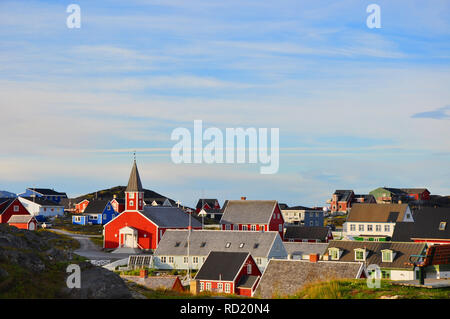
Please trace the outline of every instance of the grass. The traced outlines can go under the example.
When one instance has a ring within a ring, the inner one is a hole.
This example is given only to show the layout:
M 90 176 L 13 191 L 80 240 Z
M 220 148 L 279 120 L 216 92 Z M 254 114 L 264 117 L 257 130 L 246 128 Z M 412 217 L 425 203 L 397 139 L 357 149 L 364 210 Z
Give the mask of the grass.
M 323 282 L 312 283 L 307 285 L 295 294 L 286 298 L 301 299 L 378 299 L 382 297 L 387 297 L 398 296 L 399 299 L 450 299 L 450 288 L 438 288 L 434 289 L 402 286 L 394 285 L 388 280 L 381 280 L 381 288 L 368 288 L 365 279 L 355 280 L 334 280 Z
M 55 218 L 52 223 L 52 227 L 58 229 L 64 230 L 72 233 L 88 235 L 102 235 L 103 225 L 76 225 L 72 224 L 72 214 L 63 217 Z
M 45 257 L 45 253 L 41 251 L 36 251 L 24 249 L 20 249 L 9 247 L 3 247 L 3 249 L 9 249 L 18 250 L 27 254 L 33 254 L 42 260 L 45 265 L 45 270 L 41 272 L 35 272 L 22 266 L 20 263 L 13 263 L 6 261 L 0 262 L 0 267 L 8 272 L 8 277 L 0 279 L 0 299 L 9 298 L 24 298 L 28 299 L 43 298 L 64 298 L 65 296 L 61 294 L 61 290 L 66 284 L 66 278 L 67 276 L 66 269 L 69 264 L 77 263 L 86 260 L 74 254 L 72 261 L 50 261 Z M 46 241 L 46 246 L 64 250 L 71 249 L 75 249 L 79 245 L 78 241 L 72 239 L 66 236 L 60 236 Z M 46 232 L 46 230 L 39 230 L 39 232 Z

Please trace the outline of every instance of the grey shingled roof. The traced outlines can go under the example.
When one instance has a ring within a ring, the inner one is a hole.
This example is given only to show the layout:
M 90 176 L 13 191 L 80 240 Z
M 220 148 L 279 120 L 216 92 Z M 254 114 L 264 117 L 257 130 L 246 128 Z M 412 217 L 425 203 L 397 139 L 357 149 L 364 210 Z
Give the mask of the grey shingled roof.
M 214 280 L 233 281 L 236 276 L 249 256 L 249 252 L 231 252 L 215 251 L 211 251 L 210 253 L 201 267 L 195 277 L 195 279 L 200 280 Z
M 279 260 L 271 259 L 261 279 L 255 292 L 255 297 L 266 298 L 275 298 L 293 295 L 303 288 L 306 284 L 314 282 L 336 279 L 355 279 L 362 272 L 363 264 L 354 262 L 347 262 L 343 263 L 328 261 L 319 261 L 315 263 L 307 261 L 295 260 Z
M 419 255 L 425 252 L 426 244 L 424 243 L 387 242 L 352 241 L 330 241 L 327 249 L 334 247 L 341 249 L 342 251 L 339 261 L 346 262 L 355 261 L 355 256 L 354 249 L 359 248 L 366 248 L 368 255 L 366 259 L 367 264 L 375 264 L 382 268 L 390 268 L 409 269 L 413 267 L 405 264 L 409 262 L 409 257 L 412 255 Z M 395 254 L 393 262 L 382 262 L 382 250 L 388 250 L 388 249 L 393 251 Z
M 144 210 L 142 213 L 149 219 L 153 222 L 160 227 L 175 228 L 187 228 L 189 225 L 189 215 L 179 208 L 178 207 L 158 206 L 144 206 Z M 202 227 L 202 224 L 194 218 L 191 218 L 191 227 Z
M 133 281 L 146 287 L 150 289 L 165 289 L 169 290 L 173 288 L 178 277 L 179 276 L 150 276 L 145 278 L 141 278 L 137 276 L 128 276 L 124 275 L 120 277 Z
M 86 208 L 83 213 L 86 214 L 102 214 L 106 206 L 110 201 L 106 200 L 91 200 Z
M 8 221 L 8 223 L 29 223 L 34 217 L 31 215 L 12 215 Z
M 211 251 L 249 252 L 254 257 L 267 257 L 271 250 L 277 236 L 279 236 L 278 232 L 271 232 L 233 231 L 201 230 L 194 230 L 190 232 L 189 246 L 189 251 L 190 255 L 205 256 Z M 187 256 L 187 248 L 188 230 L 167 230 L 164 234 L 155 253 L 156 256 Z M 229 248 L 225 247 L 227 243 L 231 244 Z M 244 243 L 242 248 L 239 246 Z
M 322 226 L 300 226 L 294 225 L 292 226 L 287 226 L 284 236 L 285 240 L 292 239 L 314 239 L 325 240 L 330 230 L 328 227 Z
M 237 287 L 242 288 L 252 288 L 255 284 L 256 282 L 259 278 L 259 276 L 251 275 L 243 275 L 237 284 Z
M 141 192 L 144 190 L 143 189 L 140 178 L 136 163 L 136 161 L 134 161 L 132 169 L 130 175 L 128 184 L 126 189 L 125 192 Z
M 409 222 L 397 223 L 394 230 L 392 241 L 409 241 L 415 238 L 418 239 L 432 239 L 437 240 L 442 239 L 446 240 L 450 239 L 450 208 L 427 208 L 429 207 L 415 211 L 414 216 L 414 222 Z M 438 229 L 441 222 L 446 222 L 446 227 L 442 230 Z
M 408 204 L 371 204 L 368 203 L 364 204 L 354 204 L 351 209 L 346 222 L 398 222 L 402 221 L 407 210 Z
M 264 224 L 269 223 L 271 217 L 273 212 L 278 204 L 276 200 L 229 200 L 224 211 L 221 221 L 220 220 L 221 224 Z
M 317 254 L 322 255 L 325 253 L 328 246 L 328 243 L 313 243 L 293 242 L 283 242 L 283 246 L 284 245 L 287 252 L 291 255 L 302 255 Z

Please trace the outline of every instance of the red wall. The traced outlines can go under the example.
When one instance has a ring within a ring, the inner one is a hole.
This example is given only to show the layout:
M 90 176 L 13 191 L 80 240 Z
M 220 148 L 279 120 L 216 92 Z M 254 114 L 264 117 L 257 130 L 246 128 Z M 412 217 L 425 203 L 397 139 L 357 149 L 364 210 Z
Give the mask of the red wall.
M 31 221 L 30 223 L 9 223 L 10 226 L 14 226 L 20 229 L 23 229 L 28 230 L 29 228 L 29 224 L 32 223 L 34 223 L 34 228 L 36 231 L 37 227 L 36 223 L 35 221 Z
M 0 223 L 7 223 L 11 216 L 14 215 L 30 215 L 28 211 L 27 210 L 18 199 L 15 199 L 9 206 L 1 215 L 0 213 Z M 18 212 L 14 212 L 14 206 L 19 206 L 19 210 Z M 8 203 L 4 203 L 0 208 L 4 208 L 7 204 Z
M 281 238 L 283 241 L 283 226 L 281 232 L 279 230 L 279 226 L 280 224 L 284 225 L 284 220 L 278 205 L 277 205 L 274 210 L 272 217 L 269 224 L 269 231 L 275 231 L 279 232 Z M 275 219 L 275 216 L 278 216 L 279 213 L 280 217 L 280 218 Z
M 84 211 L 89 203 L 88 199 L 83 201 L 75 205 L 75 210 L 77 213 L 81 213 L 84 212 Z
M 252 265 L 251 272 L 249 275 L 256 276 L 261 276 L 261 273 L 258 267 L 253 259 L 250 254 L 243 267 L 240 272 L 236 278 L 235 284 L 237 285 L 242 277 L 243 276 L 248 274 L 247 271 L 247 265 L 250 264 Z M 240 294 L 240 289 L 236 288 L 235 294 Z M 248 293 L 247 289 L 244 289 L 243 291 L 244 293 Z
M 141 192 L 134 192 L 134 198 L 130 198 L 130 193 L 126 193 L 125 206 L 125 210 L 143 210 L 143 193 Z M 131 205 L 131 200 L 133 203 L 133 205 Z
M 105 231 L 104 248 L 117 248 L 119 245 L 119 230 L 127 226 L 137 229 L 138 233 L 138 243 L 142 248 L 147 249 L 156 249 L 157 245 L 157 234 L 158 228 L 140 213 L 136 211 L 126 211 L 115 218 L 104 227 Z M 146 239 L 143 235 L 147 235 Z M 114 235 L 117 234 L 117 237 Z

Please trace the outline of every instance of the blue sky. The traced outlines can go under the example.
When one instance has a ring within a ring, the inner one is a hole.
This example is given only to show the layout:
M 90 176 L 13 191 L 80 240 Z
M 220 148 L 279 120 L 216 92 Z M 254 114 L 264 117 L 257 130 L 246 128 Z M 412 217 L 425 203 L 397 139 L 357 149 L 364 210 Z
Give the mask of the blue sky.
M 30 186 L 55 188 L 72 196 L 127 183 L 133 150 L 137 150 L 138 164 L 144 186 L 192 206 L 199 197 L 216 197 L 221 201 L 246 196 L 250 199 L 274 199 L 293 205 L 323 205 L 335 189 L 353 189 L 360 194 L 381 186 L 402 187 L 427 187 L 433 194 L 450 194 L 450 5 L 448 1 L 251 1 L 111 0 L 107 1 L 0 1 L 0 107 L 2 112 L 0 164 L 0 188 L 17 193 Z M 175 142 L 170 140 L 171 131 L 178 127 L 192 128 L 195 119 L 202 119 L 204 127 L 280 128 L 280 169 L 276 175 L 259 175 L 259 164 L 236 165 L 173 164 L 169 152 Z M 73 2 L 81 7 L 81 29 L 68 29 L 66 8 Z M 381 29 L 368 29 L 366 8 L 373 2 L 381 7 Z

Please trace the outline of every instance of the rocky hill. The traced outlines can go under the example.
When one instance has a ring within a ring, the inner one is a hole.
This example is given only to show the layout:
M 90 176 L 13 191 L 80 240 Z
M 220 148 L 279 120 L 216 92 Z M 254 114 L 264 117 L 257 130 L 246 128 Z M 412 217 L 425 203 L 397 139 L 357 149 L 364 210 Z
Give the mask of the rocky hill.
M 64 236 L 44 230 L 36 231 L 21 230 L 5 224 L 0 224 L 0 298 L 87 298 L 92 299 L 131 298 L 131 294 L 125 283 L 118 275 L 103 268 L 95 266 L 77 255 L 72 253 L 74 249 L 78 248 L 78 242 Z M 69 264 L 78 264 L 81 269 L 81 288 L 67 289 L 66 281 L 69 274 L 66 270 Z

